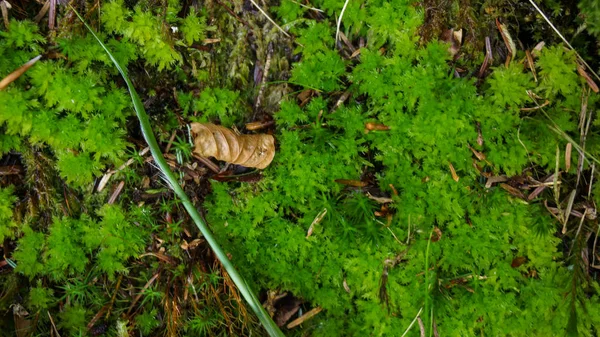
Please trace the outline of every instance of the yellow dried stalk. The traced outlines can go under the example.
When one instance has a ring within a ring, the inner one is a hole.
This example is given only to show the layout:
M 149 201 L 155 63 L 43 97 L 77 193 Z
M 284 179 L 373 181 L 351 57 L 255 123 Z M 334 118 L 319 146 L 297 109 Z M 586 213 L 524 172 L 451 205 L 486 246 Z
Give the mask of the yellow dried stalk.
M 221 126 L 208 123 L 193 123 L 190 125 L 194 144 L 194 153 L 202 157 L 213 157 L 219 160 L 234 164 L 261 169 L 266 168 L 273 160 L 275 153 L 274 139 L 272 135 L 263 134 L 251 135 L 238 135 L 231 130 Z
M 23 74 L 32 66 L 43 56 L 39 55 L 34 58 L 30 60 L 19 68 L 8 75 L 0 81 L 0 90 L 4 90 L 9 84 L 16 80 Z

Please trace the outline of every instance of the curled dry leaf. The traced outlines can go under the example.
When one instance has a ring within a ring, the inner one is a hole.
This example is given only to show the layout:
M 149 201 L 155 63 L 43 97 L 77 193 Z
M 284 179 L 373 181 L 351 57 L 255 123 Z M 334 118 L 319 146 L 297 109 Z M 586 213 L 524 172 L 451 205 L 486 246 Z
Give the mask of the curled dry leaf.
M 252 135 L 238 135 L 231 130 L 224 127 L 208 123 L 191 123 L 191 131 L 194 143 L 194 153 L 202 157 L 211 157 L 234 164 L 261 169 L 265 168 L 270 164 L 274 157 L 275 153 L 274 136 L 264 134 Z

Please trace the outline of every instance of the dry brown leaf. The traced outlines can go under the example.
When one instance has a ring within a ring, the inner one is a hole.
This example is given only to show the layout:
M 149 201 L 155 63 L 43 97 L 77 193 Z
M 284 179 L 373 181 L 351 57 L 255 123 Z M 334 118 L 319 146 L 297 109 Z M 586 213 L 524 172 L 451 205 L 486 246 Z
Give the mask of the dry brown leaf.
M 431 242 L 435 242 L 439 241 L 442 237 L 442 231 L 436 226 L 434 229 L 430 239 L 431 239 Z
M 478 136 L 477 137 L 477 143 L 479 146 L 483 146 L 484 142 L 483 136 L 482 134 L 481 127 L 479 122 L 476 123 L 476 124 Z
M 219 160 L 234 164 L 261 169 L 266 168 L 273 160 L 275 152 L 274 136 L 264 134 L 250 135 L 238 135 L 231 130 L 224 127 L 208 123 L 191 123 L 191 131 L 194 141 L 194 153 L 202 157 L 213 157 Z
M 510 194 L 516 197 L 521 199 L 525 199 L 525 197 L 520 190 L 514 187 L 504 183 L 501 183 L 499 186 L 505 190 Z
M 508 28 L 497 19 L 496 20 L 496 24 L 499 31 L 504 41 L 508 51 L 508 55 L 505 62 L 505 66 L 508 67 L 509 63 L 513 60 L 516 54 L 516 46 L 508 30 Z
M 367 133 L 370 131 L 386 131 L 390 130 L 389 126 L 383 125 L 385 124 L 371 122 L 367 122 L 365 125 L 365 133 Z
M 459 177 L 456 172 L 452 164 L 452 163 L 448 162 L 449 166 L 453 180 L 456 180 L 454 181 L 458 182 L 460 178 Z
M 184 250 L 192 249 L 198 246 L 205 241 L 202 239 L 194 239 L 194 240 L 188 243 L 186 240 L 183 240 L 183 243 L 179 246 Z
M 514 258 L 511 263 L 511 267 L 513 268 L 517 268 L 527 262 L 527 258 L 523 256 L 519 256 L 519 257 Z
M 6 29 L 8 30 L 10 24 L 8 16 L 8 10 L 12 8 L 11 4 L 7 1 L 2 1 L 4 0 L 0 1 L 0 10 L 1 10 L 4 23 Z
M 580 75 L 584 78 L 591 89 L 593 91 L 596 93 L 598 93 L 600 91 L 598 86 L 593 80 L 587 73 L 582 65 L 578 64 L 577 66 L 577 70 Z
M 542 49 L 544 48 L 545 44 L 545 42 L 544 41 L 540 41 L 532 50 L 532 56 L 536 57 L 540 54 Z
M 537 75 L 535 67 L 535 63 L 533 59 L 533 57 L 530 51 L 528 50 L 526 50 L 526 55 L 527 65 L 528 67 L 531 71 L 534 77 L 535 82 L 538 82 Z
M 486 155 L 483 153 L 476 150 L 472 147 L 469 144 L 468 146 L 469 148 L 477 158 L 478 160 L 482 161 L 486 160 Z

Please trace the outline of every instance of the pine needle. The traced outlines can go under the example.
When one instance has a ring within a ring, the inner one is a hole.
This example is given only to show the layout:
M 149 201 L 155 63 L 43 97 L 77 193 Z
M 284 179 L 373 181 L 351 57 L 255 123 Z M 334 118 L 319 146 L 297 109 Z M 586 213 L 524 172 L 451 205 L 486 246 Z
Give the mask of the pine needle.
M 267 20 L 277 27 L 286 37 L 291 37 L 290 35 L 272 19 L 270 17 L 254 0 L 250 0 L 251 3 L 267 18 Z

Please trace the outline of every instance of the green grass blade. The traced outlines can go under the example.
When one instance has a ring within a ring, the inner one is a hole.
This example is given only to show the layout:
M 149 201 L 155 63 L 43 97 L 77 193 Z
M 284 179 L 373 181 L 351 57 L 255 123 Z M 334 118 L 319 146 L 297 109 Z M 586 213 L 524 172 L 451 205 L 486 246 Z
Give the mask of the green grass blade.
M 142 132 L 145 139 L 148 144 L 155 162 L 164 175 L 166 180 L 179 198 L 187 211 L 225 269 L 251 308 L 267 331 L 270 336 L 284 336 L 281 331 L 268 314 L 243 277 L 237 271 L 213 236 L 197 210 L 192 203 L 179 184 L 177 179 L 165 160 L 154 135 L 147 115 L 143 105 L 132 83 L 124 70 L 108 49 L 75 9 L 71 7 L 76 14 L 106 52 L 122 76 L 126 83 L 132 100 L 135 111 L 140 123 Z

